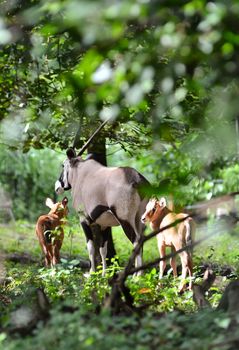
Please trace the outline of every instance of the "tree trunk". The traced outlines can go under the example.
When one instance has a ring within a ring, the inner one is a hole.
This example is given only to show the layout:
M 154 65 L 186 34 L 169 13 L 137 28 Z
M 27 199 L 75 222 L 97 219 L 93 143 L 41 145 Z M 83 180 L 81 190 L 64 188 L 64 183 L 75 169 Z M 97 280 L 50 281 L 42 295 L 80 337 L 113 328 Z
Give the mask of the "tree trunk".
M 106 153 L 105 138 L 99 135 L 92 143 L 88 148 L 88 152 L 89 156 L 103 165 L 107 165 Z M 100 226 L 96 226 L 92 227 L 93 234 L 95 247 L 97 253 L 96 254 L 96 263 L 98 266 L 101 262 L 100 253 L 99 255 L 100 239 Z M 116 253 L 112 236 L 112 232 L 111 228 L 107 228 L 109 236 L 108 243 L 108 250 L 107 252 L 108 266 L 111 262 L 111 258 L 115 257 Z

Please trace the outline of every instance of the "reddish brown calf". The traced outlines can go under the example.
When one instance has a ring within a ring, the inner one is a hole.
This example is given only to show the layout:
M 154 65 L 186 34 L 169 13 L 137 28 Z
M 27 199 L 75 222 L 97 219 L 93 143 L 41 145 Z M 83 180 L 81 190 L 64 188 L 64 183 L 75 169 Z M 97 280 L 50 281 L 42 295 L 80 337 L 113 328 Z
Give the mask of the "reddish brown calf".
M 47 215 L 43 215 L 38 218 L 36 226 L 36 234 L 38 238 L 40 245 L 44 255 L 45 262 L 45 266 L 49 266 L 54 267 L 60 260 L 60 251 L 63 241 L 64 237 L 64 233 L 63 229 L 64 219 L 68 213 L 68 208 L 67 206 L 68 200 L 66 197 L 60 202 L 55 203 L 48 197 L 45 204 L 51 209 Z
M 181 213 L 177 214 L 168 209 L 165 198 L 161 198 L 159 201 L 155 199 L 151 199 L 147 205 L 145 213 L 142 215 L 141 220 L 145 222 L 149 221 L 151 229 L 155 232 L 164 227 L 169 225 L 177 220 L 185 218 L 185 220 L 172 227 L 164 230 L 157 235 L 159 253 L 161 258 L 166 255 L 166 247 L 171 247 L 172 252 L 179 250 L 193 242 L 195 230 L 195 223 L 187 214 Z M 185 280 L 188 271 L 190 278 L 189 289 L 192 289 L 193 265 L 191 252 L 186 250 L 179 254 L 180 256 L 182 267 L 182 280 L 179 287 L 179 292 L 183 291 L 185 284 Z M 170 261 L 174 276 L 177 276 L 176 258 L 174 256 Z M 159 277 L 162 278 L 166 265 L 166 261 L 160 261 L 160 272 Z

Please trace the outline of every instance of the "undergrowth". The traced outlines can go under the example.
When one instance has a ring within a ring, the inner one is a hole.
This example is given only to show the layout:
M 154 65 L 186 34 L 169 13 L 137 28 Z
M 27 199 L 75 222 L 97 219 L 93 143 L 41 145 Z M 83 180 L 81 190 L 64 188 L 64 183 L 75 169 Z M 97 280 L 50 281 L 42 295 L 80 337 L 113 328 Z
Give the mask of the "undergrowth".
M 177 291 L 178 283 L 177 279 L 173 279 L 171 275 L 166 276 L 159 284 L 157 270 L 153 269 L 142 276 L 128 278 L 127 284 L 134 298 L 136 306 L 150 304 L 142 314 L 120 315 L 112 316 L 107 308 L 102 307 L 104 298 L 110 291 L 108 280 L 113 274 L 121 269 L 116 260 L 108 270 L 106 276 L 102 278 L 100 269 L 88 278 L 84 277 L 83 271 L 75 266 L 77 261 L 64 261 L 54 270 L 30 266 L 8 266 L 8 283 L 4 289 L 5 296 L 9 298 L 10 304 L 1 309 L 3 330 L 0 334 L 0 349 L 9 350 L 23 349 L 28 350 L 36 350 L 95 349 L 99 350 L 126 349 L 162 349 L 168 350 L 173 348 L 187 350 L 192 349 L 200 350 L 214 348 L 230 349 L 231 341 L 228 342 L 228 329 L 230 321 L 228 315 L 211 309 L 198 311 L 192 300 L 192 295 L 189 291 L 180 296 Z M 25 304 L 34 304 L 34 293 L 38 287 L 43 288 L 49 299 L 51 305 L 50 318 L 46 324 L 39 322 L 33 333 L 23 338 L 16 335 L 9 337 L 5 330 L 9 323 L 11 311 Z M 74 312 L 64 312 L 62 307 L 68 305 L 76 307 Z M 221 296 L 220 290 L 217 297 Z
M 111 266 L 107 269 L 107 273 L 103 278 L 101 267 L 87 279 L 84 275 L 86 271 L 78 267 L 78 256 L 87 257 L 84 239 L 77 232 L 79 226 L 72 226 L 71 231 L 66 233 L 63 249 L 61 263 L 54 269 L 47 269 L 42 266 L 40 250 L 35 239 L 34 226 L 20 223 L 17 230 L 18 243 L 6 240 L 10 229 L 6 227 L 1 236 L 1 240 L 5 241 L 5 251 L 11 251 L 27 252 L 33 256 L 39 258 L 36 263 L 28 264 L 20 264 L 6 263 L 7 274 L 0 294 L 4 296 L 4 301 L 0 303 L 0 318 L 2 329 L 0 336 L 0 349 L 9 350 L 22 349 L 33 350 L 90 349 L 130 349 L 134 348 L 138 350 L 155 349 L 194 349 L 198 350 L 211 349 L 233 349 L 231 338 L 227 335 L 231 333 L 230 319 L 227 314 L 221 313 L 215 310 L 228 281 L 228 276 L 221 276 L 218 269 L 216 281 L 206 296 L 213 308 L 199 311 L 192 299 L 192 291 L 187 291 L 182 294 L 178 293 L 179 278 L 174 279 L 170 273 L 166 274 L 162 280 L 158 280 L 158 268 L 154 267 L 139 277 L 128 276 L 127 284 L 134 299 L 135 306 L 140 307 L 147 305 L 141 314 L 112 316 L 107 308 L 103 307 L 105 297 L 111 292 L 108 281 L 113 275 L 122 269 L 130 253 L 131 247 L 118 229 L 114 234 L 117 251 L 124 251 L 123 258 L 113 260 Z M 50 303 L 50 319 L 46 324 L 39 322 L 36 329 L 26 337 L 22 338 L 17 335 L 8 336 L 7 330 L 11 321 L 11 313 L 22 305 L 29 305 L 34 307 L 36 291 L 39 288 L 43 289 Z M 237 244 L 233 245 L 230 235 L 225 235 L 214 241 L 212 250 L 210 245 L 205 244 L 195 250 L 195 283 L 201 283 L 203 273 L 201 265 L 206 261 L 208 263 L 227 264 L 227 256 L 232 266 L 233 275 L 229 278 L 236 278 L 238 262 Z M 152 241 L 143 254 L 146 261 L 156 257 L 155 241 Z M 75 308 L 75 312 L 64 312 L 62 307 L 67 305 Z M 11 237 L 15 233 L 11 231 Z

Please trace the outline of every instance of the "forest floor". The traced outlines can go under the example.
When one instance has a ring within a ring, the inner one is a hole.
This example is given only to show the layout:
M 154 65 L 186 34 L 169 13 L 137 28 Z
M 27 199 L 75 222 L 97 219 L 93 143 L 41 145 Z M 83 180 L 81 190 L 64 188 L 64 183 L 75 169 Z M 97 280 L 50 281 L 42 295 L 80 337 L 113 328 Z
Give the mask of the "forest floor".
M 130 255 L 132 247 L 119 227 L 112 231 L 116 249 L 119 259 L 114 261 L 105 277 L 101 277 L 101 269 L 87 280 L 84 276 L 88 265 L 87 252 L 84 235 L 77 222 L 73 220 L 65 230 L 65 238 L 61 253 L 62 259 L 61 264 L 55 269 L 44 269 L 41 251 L 34 230 L 34 225 L 27 222 L 17 222 L 13 224 L 0 226 L 1 233 L 0 238 L 1 253 L 0 258 L 0 278 L 1 282 L 0 301 L 0 306 L 2 333 L 0 333 L 0 345 L 6 350 L 18 349 L 25 336 L 22 324 L 18 314 L 22 307 L 29 308 L 34 315 L 39 315 L 39 303 L 36 296 L 37 290 L 43 290 L 51 311 L 51 321 L 48 321 L 49 342 L 41 340 L 46 331 L 43 323 L 37 321 L 37 328 L 27 330 L 29 344 L 25 348 L 29 350 L 34 342 L 37 349 L 48 349 L 52 342 L 53 349 L 66 346 L 59 332 L 66 333 L 66 340 L 72 338 L 73 348 L 82 338 L 82 349 L 93 349 L 96 343 L 101 345 L 96 349 L 130 348 L 135 341 L 139 344 L 138 349 L 156 348 L 160 345 L 164 349 L 170 349 L 175 340 L 178 349 L 189 349 L 193 347 L 200 350 L 217 347 L 213 345 L 216 339 L 220 344 L 224 342 L 224 333 L 231 324 L 227 316 L 218 313 L 215 317 L 215 313 L 223 292 L 230 281 L 237 279 L 239 274 L 239 243 L 236 230 L 229 234 L 220 231 L 196 247 L 194 253 L 194 264 L 195 282 L 201 284 L 204 270 L 209 266 L 217 274 L 214 283 L 206 295 L 207 299 L 212 307 L 202 313 L 197 311 L 197 307 L 194 302 L 191 291 L 186 291 L 182 296 L 178 294 L 179 279 L 173 279 L 169 273 L 159 283 L 157 266 L 145 272 L 142 277 L 134 278 L 129 277 L 127 283 L 136 306 L 140 307 L 146 304 L 150 305 L 140 319 L 140 326 L 138 325 L 139 319 L 134 315 L 118 317 L 115 326 L 111 324 L 111 315 L 101 308 L 105 298 L 110 291 L 108 280 L 115 272 L 122 269 Z M 156 239 L 153 239 L 144 246 L 144 260 L 149 261 L 158 257 Z M 101 338 L 103 333 L 107 331 L 107 327 L 111 328 L 118 345 L 114 347 L 110 335 L 105 345 Z M 205 347 L 194 344 L 196 338 L 199 341 L 203 333 L 205 337 Z M 208 229 L 208 224 L 201 227 L 197 234 L 200 239 Z M 230 349 L 231 341 L 217 348 Z M 86 333 L 82 334 L 77 327 L 79 322 Z M 12 342 L 8 336 L 8 330 L 14 334 Z M 134 330 L 134 336 L 127 334 L 132 326 Z M 185 328 L 189 323 L 192 328 L 188 334 Z M 168 317 L 162 322 L 162 315 L 166 313 Z M 90 313 L 92 318 L 89 322 L 85 322 Z M 204 324 L 199 327 L 200 318 L 204 320 Z M 54 340 L 54 332 L 58 334 L 58 340 Z M 101 324 L 102 311 L 105 325 Z M 157 334 L 157 327 L 161 327 L 161 331 Z M 72 330 L 69 324 L 65 324 L 67 318 L 70 323 Z M 186 339 L 193 333 L 192 339 Z M 71 310 L 68 314 L 63 310 Z M 147 342 L 154 344 L 150 347 Z M 157 341 L 154 337 L 158 334 Z M 72 329 L 75 329 L 76 337 Z M 16 332 L 17 327 L 21 330 Z

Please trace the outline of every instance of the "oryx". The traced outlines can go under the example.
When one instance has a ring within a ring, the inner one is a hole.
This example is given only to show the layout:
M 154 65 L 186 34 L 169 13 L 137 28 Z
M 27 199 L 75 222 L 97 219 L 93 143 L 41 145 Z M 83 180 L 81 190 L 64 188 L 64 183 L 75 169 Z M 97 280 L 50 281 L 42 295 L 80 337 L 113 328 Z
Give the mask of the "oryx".
M 100 225 L 102 234 L 100 252 L 102 260 L 103 270 L 104 275 L 106 267 L 107 244 L 108 236 L 106 228 L 121 225 L 125 233 L 135 247 L 139 239 L 143 235 L 144 225 L 140 219 L 145 210 L 148 199 L 139 193 L 139 187 L 148 185 L 148 181 L 139 173 L 135 169 L 128 167 L 105 167 L 93 159 L 89 159 L 83 160 L 80 156 L 84 151 L 86 146 L 84 146 L 77 156 L 73 148 L 66 150 L 67 157 L 63 164 L 63 169 L 61 174 L 55 185 L 55 190 L 58 195 L 70 189 L 72 192 L 73 206 L 77 211 L 81 207 L 84 213 L 84 218 L 80 221 L 86 237 L 89 256 L 91 264 L 90 272 L 95 272 L 95 253 L 91 226 L 95 224 Z M 142 252 L 136 258 L 135 263 L 136 267 L 141 266 L 142 262 Z

